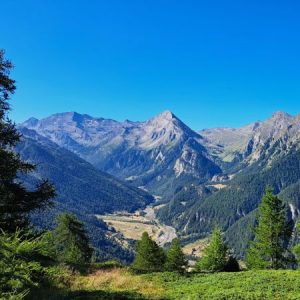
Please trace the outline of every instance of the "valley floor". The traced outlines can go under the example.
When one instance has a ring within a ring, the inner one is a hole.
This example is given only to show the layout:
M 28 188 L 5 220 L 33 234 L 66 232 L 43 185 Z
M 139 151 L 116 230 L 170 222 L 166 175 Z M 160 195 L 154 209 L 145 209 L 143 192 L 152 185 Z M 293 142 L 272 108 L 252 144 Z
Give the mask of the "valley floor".
M 104 221 L 107 225 L 112 227 L 118 232 L 122 234 L 125 239 L 139 240 L 144 232 L 147 232 L 161 247 L 168 243 L 171 243 L 173 239 L 177 237 L 175 228 L 166 225 L 161 223 L 157 218 L 155 213 L 155 209 L 150 204 L 146 209 L 142 211 L 138 211 L 134 213 L 121 213 L 107 214 L 102 216 L 97 214 L 96 217 Z
M 285 270 L 279 271 L 248 271 L 237 273 L 195 274 L 181 275 L 174 273 L 159 273 L 144 275 L 133 275 L 127 269 L 121 268 L 115 268 L 113 269 L 96 271 L 91 274 L 83 276 L 78 275 L 73 277 L 69 285 L 68 291 L 65 291 L 61 296 L 57 295 L 52 291 L 44 298 L 40 294 L 37 299 L 76 299 L 86 300 L 93 299 L 114 299 L 118 300 L 125 299 L 185 299 L 189 300 L 196 299 L 208 299 L 212 300 L 217 299 L 280 299 L 284 300 L 293 299 L 300 299 L 300 271 Z

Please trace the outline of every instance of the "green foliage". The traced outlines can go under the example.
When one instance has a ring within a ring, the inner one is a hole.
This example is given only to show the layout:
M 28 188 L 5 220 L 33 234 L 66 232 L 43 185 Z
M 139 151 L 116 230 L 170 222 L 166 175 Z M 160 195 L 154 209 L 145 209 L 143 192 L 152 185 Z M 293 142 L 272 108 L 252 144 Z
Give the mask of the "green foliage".
M 257 270 L 234 273 L 194 274 L 187 276 L 174 275 L 169 273 L 160 273 L 148 275 L 144 280 L 155 282 L 162 287 L 163 293 L 158 299 L 189 299 L 194 300 L 198 299 L 211 300 L 272 300 L 276 299 L 281 300 L 290 300 L 299 299 L 300 281 L 300 272 L 289 270 Z
M 113 260 L 111 261 L 107 261 L 95 263 L 91 263 L 90 265 L 90 269 L 93 270 L 97 271 L 98 270 L 107 270 L 120 268 L 124 268 L 125 266 L 121 263 L 119 261 Z
M 18 179 L 18 173 L 27 173 L 33 170 L 34 166 L 21 160 L 18 154 L 11 150 L 20 140 L 21 136 L 18 132 L 14 123 L 8 119 L 7 114 L 10 109 L 10 103 L 9 105 L 10 95 L 16 90 L 15 81 L 10 78 L 10 71 L 12 67 L 11 62 L 5 59 L 3 50 L 0 50 L 0 229 L 13 233 L 18 228 L 25 228 L 29 223 L 29 214 L 37 209 L 41 209 L 49 205 L 51 199 L 54 195 L 54 189 L 46 180 L 37 185 L 36 189 L 29 191 L 22 185 Z
M 152 240 L 149 236 L 147 232 L 144 232 L 140 241 L 137 242 L 136 255 L 135 259 L 132 265 L 132 269 L 137 272 L 151 272 L 162 271 L 166 260 L 166 256 L 162 248 L 159 247 L 156 242 Z
M 84 227 L 83 223 L 78 220 L 75 216 L 69 213 L 65 213 L 60 215 L 57 219 L 58 223 L 57 227 L 53 233 L 53 237 L 49 237 L 50 243 L 51 245 L 51 239 L 54 247 L 50 247 L 50 252 L 55 251 L 56 256 L 59 261 L 71 264 L 79 264 L 77 265 L 88 263 L 90 262 L 92 256 L 93 250 L 90 246 L 88 237 Z
M 297 245 L 293 247 L 292 251 L 295 256 L 298 263 L 299 265 L 300 261 L 300 244 L 297 244 Z
M 8 234 L 3 232 L 0 236 L 0 297 L 6 298 L 21 299 L 25 295 L 29 293 L 29 289 L 39 285 L 40 277 L 43 276 L 44 271 L 39 260 L 43 247 L 45 247 L 40 238 L 30 238 L 18 231 L 14 234 Z
M 239 258 L 243 258 L 244 261 L 245 254 L 248 249 L 249 245 L 249 241 L 254 240 L 254 232 L 253 228 L 255 227 L 256 223 L 257 213 L 257 209 L 251 212 L 244 217 L 240 219 L 231 226 L 227 230 L 224 234 L 225 238 L 228 243 L 229 248 L 234 250 L 235 255 Z
M 204 185 L 199 185 L 199 183 L 191 184 L 193 183 L 188 181 L 181 184 L 185 184 L 184 188 L 183 188 L 178 192 L 175 191 L 175 195 L 171 195 L 173 196 L 168 198 L 172 199 L 169 201 L 157 211 L 157 217 L 161 220 L 166 224 L 170 225 L 177 228 L 183 228 L 186 224 L 186 218 L 179 218 L 183 213 L 187 211 L 197 203 L 198 205 L 207 197 L 212 194 L 212 191 Z M 172 186 L 171 189 L 174 193 L 174 189 Z
M 278 197 L 273 195 L 272 189 L 268 188 L 266 191 L 261 203 L 259 207 L 258 224 L 255 230 L 255 240 L 250 246 L 247 257 L 247 264 L 248 268 L 259 269 L 268 268 L 273 269 L 277 269 L 286 267 L 287 259 L 288 244 L 291 234 L 286 218 L 286 210 L 285 205 Z
M 249 269 L 265 269 L 269 263 L 266 261 L 261 257 L 259 249 L 256 246 L 254 242 L 250 242 L 249 245 L 249 247 L 246 258 L 246 264 Z
M 228 252 L 228 248 L 225 242 L 224 241 L 221 230 L 219 228 L 215 228 L 212 233 L 209 246 L 204 250 L 203 256 L 196 265 L 196 270 L 200 271 L 215 272 L 223 271 L 227 263 Z
M 183 272 L 185 268 L 187 265 L 187 261 L 183 252 L 181 248 L 179 239 L 175 238 L 172 242 L 171 246 L 167 253 L 165 266 L 165 270 L 168 271 L 176 271 Z

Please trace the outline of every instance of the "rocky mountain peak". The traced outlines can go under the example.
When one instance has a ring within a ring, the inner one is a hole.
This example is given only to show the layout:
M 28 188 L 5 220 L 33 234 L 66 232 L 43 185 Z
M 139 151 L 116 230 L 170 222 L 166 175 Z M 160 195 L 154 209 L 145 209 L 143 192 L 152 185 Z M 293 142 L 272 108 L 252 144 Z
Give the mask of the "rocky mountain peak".
M 163 112 L 158 115 L 157 118 L 163 118 L 161 119 L 171 120 L 177 117 L 171 112 L 172 111 L 167 110 Z
M 146 122 L 145 125 L 146 128 L 151 128 L 156 131 L 163 130 L 163 132 L 167 133 L 168 135 L 171 131 L 177 133 L 177 136 L 182 134 L 189 135 L 187 136 L 201 138 L 200 134 L 197 133 L 191 129 L 184 123 L 174 114 L 170 111 L 168 110 L 163 112 Z
M 277 111 L 273 113 L 271 117 L 272 118 L 286 118 L 286 117 L 290 118 L 291 116 L 291 115 L 283 111 Z
M 167 124 L 171 122 L 175 123 L 173 122 L 179 121 L 179 120 L 172 112 L 167 110 L 168 111 L 165 111 L 152 118 L 147 122 L 160 125 L 158 124 Z
M 288 126 L 292 124 L 294 119 L 292 116 L 284 112 L 280 111 L 274 113 L 270 118 L 263 122 L 262 123 L 256 131 L 256 135 L 257 134 L 262 137 L 269 138 L 277 139 L 282 133 L 282 132 L 287 130 Z
M 67 112 L 63 113 L 55 114 L 49 117 L 50 118 L 62 123 L 65 122 L 73 122 L 77 124 L 79 124 L 87 120 L 93 119 L 92 117 L 86 114 L 82 114 L 75 112 Z M 46 120 L 48 119 L 47 117 Z
M 282 111 L 278 111 L 273 114 L 272 115 L 266 122 L 272 122 L 276 123 L 283 122 L 290 122 L 293 118 L 292 116 L 287 113 L 286 113 Z
M 32 117 L 30 118 L 23 123 L 23 126 L 26 127 L 33 127 L 37 125 L 39 121 L 37 118 Z

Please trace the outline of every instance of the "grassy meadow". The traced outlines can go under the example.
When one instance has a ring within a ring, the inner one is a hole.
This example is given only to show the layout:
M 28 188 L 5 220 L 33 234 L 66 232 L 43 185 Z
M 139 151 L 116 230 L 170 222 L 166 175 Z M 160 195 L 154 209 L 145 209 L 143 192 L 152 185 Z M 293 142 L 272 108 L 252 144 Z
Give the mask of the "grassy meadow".
M 109 299 L 185 299 L 189 300 L 196 299 L 271 299 L 280 299 L 284 300 L 293 299 L 300 299 L 300 271 L 285 270 L 273 271 L 247 271 L 236 273 L 193 274 L 182 275 L 175 273 L 157 273 L 142 275 L 137 275 L 133 274 L 126 268 L 117 267 L 115 268 L 102 268 L 96 269 L 84 275 L 77 274 L 79 273 L 65 275 L 64 280 L 58 280 L 57 290 L 42 290 L 36 291 L 34 299 L 80 299 L 84 300 Z

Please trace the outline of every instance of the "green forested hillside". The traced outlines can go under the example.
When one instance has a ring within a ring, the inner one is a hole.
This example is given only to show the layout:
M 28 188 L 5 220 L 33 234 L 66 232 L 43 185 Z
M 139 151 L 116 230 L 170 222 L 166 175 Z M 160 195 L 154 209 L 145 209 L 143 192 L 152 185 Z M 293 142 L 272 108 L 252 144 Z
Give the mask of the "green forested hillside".
M 17 150 L 21 155 L 24 160 L 31 161 L 37 165 L 37 171 L 34 176 L 48 178 L 55 184 L 58 196 L 56 200 L 75 209 L 88 211 L 89 213 L 98 214 L 124 210 L 132 212 L 139 208 L 143 207 L 152 202 L 154 198 L 142 190 L 131 186 L 121 181 L 106 173 L 99 171 L 91 165 L 74 154 L 60 147 L 48 140 L 33 133 L 35 138 L 25 135 L 22 142 L 17 146 Z
M 153 201 L 153 197 L 141 190 L 130 186 L 115 178 L 96 169 L 91 165 L 78 157 L 74 154 L 39 136 L 34 133 L 23 130 L 24 137 L 22 142 L 17 146 L 17 150 L 23 159 L 37 164 L 37 171 L 29 176 L 22 177 L 28 186 L 33 187 L 38 178 L 48 178 L 54 185 L 57 191 L 57 195 L 54 208 L 45 212 L 40 212 L 33 215 L 33 220 L 36 226 L 43 228 L 52 228 L 54 225 L 54 218 L 57 213 L 63 211 L 70 211 L 78 215 L 80 219 L 86 222 L 90 234 L 93 240 L 93 244 L 99 249 L 99 255 L 104 258 L 110 258 L 117 257 L 123 260 L 132 259 L 132 254 L 126 250 L 122 249 L 119 244 L 112 239 L 107 238 L 108 229 L 105 223 L 95 218 L 95 214 L 110 213 L 116 211 L 127 211 L 132 212 L 139 208 L 142 208 Z
M 275 160 L 270 163 L 267 156 L 262 158 L 250 167 L 246 167 L 236 174 L 234 178 L 230 181 L 225 183 L 226 187 L 218 191 L 196 194 L 192 192 L 190 199 L 197 199 L 187 201 L 186 206 L 181 203 L 187 198 L 183 195 L 161 209 L 158 214 L 162 220 L 177 227 L 183 236 L 187 235 L 194 239 L 205 237 L 212 229 L 217 224 L 223 228 L 237 254 L 243 255 L 249 239 L 253 235 L 251 230 L 255 221 L 255 210 L 258 206 L 267 185 L 271 186 L 276 194 L 280 193 L 280 196 L 288 203 L 293 205 L 294 212 L 297 216 L 297 211 L 300 206 L 300 186 L 299 182 L 300 176 L 300 151 L 295 148 L 289 151 L 286 155 L 280 156 Z M 203 186 L 202 190 L 207 191 Z

